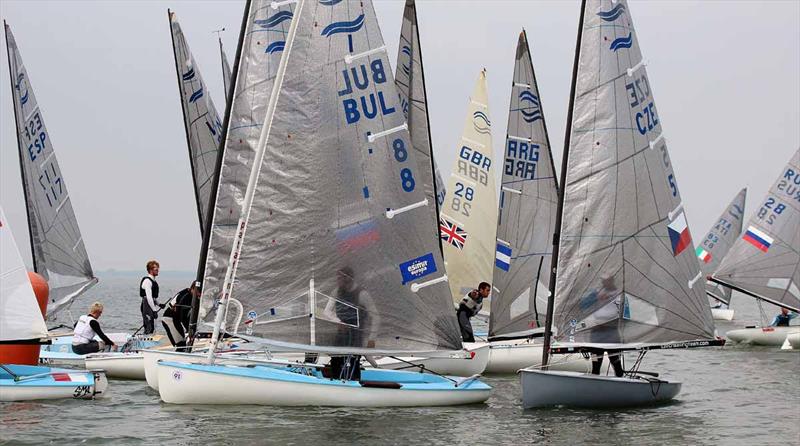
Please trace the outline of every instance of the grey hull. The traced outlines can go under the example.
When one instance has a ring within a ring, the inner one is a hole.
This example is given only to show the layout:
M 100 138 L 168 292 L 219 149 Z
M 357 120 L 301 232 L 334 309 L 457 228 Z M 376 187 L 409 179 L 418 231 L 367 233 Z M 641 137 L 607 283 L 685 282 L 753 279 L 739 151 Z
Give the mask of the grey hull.
M 610 408 L 644 406 L 662 403 L 674 398 L 681 391 L 681 383 L 671 383 L 666 381 L 622 378 L 586 374 L 574 372 L 542 371 L 523 368 L 520 372 L 523 405 L 524 409 L 558 406 L 563 406 L 602 409 Z

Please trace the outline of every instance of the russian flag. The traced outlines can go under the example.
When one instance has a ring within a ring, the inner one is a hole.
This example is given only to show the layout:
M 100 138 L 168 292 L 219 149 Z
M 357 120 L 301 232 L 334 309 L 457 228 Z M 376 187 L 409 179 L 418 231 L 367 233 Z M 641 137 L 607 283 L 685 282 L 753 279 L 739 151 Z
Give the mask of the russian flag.
M 705 263 L 709 263 L 712 259 L 712 257 L 711 253 L 698 246 L 696 249 L 696 254 L 699 259 Z
M 340 252 L 345 253 L 360 250 L 373 243 L 379 240 L 379 234 L 378 227 L 374 220 L 368 219 L 342 228 L 335 231 L 335 235 L 337 240 L 337 244 Z
M 499 268 L 505 271 L 509 271 L 512 251 L 511 247 L 497 242 L 496 255 L 496 260 L 495 265 Z
M 683 211 L 672 222 L 668 224 L 668 231 L 674 256 L 678 256 L 682 252 L 691 244 L 691 238 L 685 216 Z
M 749 226 L 747 230 L 743 237 L 743 239 L 751 244 L 763 252 L 767 252 L 772 243 L 775 240 L 764 232 L 753 226 Z

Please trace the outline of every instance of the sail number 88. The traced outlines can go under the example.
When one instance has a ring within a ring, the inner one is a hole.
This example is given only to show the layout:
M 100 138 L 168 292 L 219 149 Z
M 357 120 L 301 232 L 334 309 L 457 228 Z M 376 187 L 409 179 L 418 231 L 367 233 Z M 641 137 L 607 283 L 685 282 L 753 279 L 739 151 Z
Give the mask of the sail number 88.
M 415 181 L 412 170 L 409 168 L 402 168 L 400 171 L 400 176 L 402 188 L 406 192 L 412 192 L 415 188 Z M 395 160 L 398 162 L 405 162 L 408 158 L 408 152 L 402 139 L 398 138 L 393 141 L 392 146 Z

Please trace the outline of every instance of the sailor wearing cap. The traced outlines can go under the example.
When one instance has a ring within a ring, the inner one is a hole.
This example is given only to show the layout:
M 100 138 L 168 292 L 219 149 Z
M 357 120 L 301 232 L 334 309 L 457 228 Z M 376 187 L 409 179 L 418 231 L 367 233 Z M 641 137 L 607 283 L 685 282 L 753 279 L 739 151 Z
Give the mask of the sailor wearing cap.
M 186 336 L 189 326 L 192 304 L 194 299 L 199 298 L 201 289 L 201 285 L 199 281 L 194 281 L 191 286 L 176 293 L 168 303 L 162 319 L 162 324 L 170 341 L 177 349 L 177 351 L 183 351 L 186 346 Z

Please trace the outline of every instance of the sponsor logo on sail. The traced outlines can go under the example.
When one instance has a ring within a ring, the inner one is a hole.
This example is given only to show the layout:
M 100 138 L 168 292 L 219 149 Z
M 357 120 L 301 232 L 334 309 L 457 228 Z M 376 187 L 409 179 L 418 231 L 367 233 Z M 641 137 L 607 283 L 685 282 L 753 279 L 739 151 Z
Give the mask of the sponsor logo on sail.
M 613 22 L 622 15 L 625 11 L 625 7 L 623 3 L 618 3 L 615 7 L 608 11 L 601 11 L 596 14 L 603 20 L 609 22 Z
M 766 253 L 774 241 L 775 240 L 764 232 L 753 226 L 749 226 L 742 239 L 748 242 L 754 246 L 758 249 Z
M 485 134 L 490 134 L 490 129 L 491 123 L 488 117 L 484 112 L 478 110 L 473 113 L 473 124 L 475 129 L 478 133 Z
M 400 264 L 399 267 L 402 277 L 402 283 L 404 284 L 431 274 L 437 271 L 435 260 L 432 253 L 427 253 L 427 254 Z
M 674 256 L 678 256 L 682 252 L 691 244 L 691 238 L 688 226 L 686 221 L 684 212 L 682 212 L 667 226 Z
M 632 37 L 632 33 L 629 33 L 627 37 L 616 38 L 611 44 L 609 48 L 615 52 L 620 49 L 625 48 L 631 48 L 633 41 Z
M 328 25 L 322 30 L 321 35 L 324 36 L 329 37 L 335 34 L 344 33 L 354 33 L 360 30 L 363 26 L 365 19 L 365 15 L 361 14 L 356 19 L 349 21 L 334 22 Z
M 273 15 L 265 19 L 255 20 L 254 23 L 263 29 L 267 29 L 272 28 L 284 22 L 285 21 L 289 20 L 293 17 L 293 13 L 290 11 L 283 10 L 285 11 L 280 11 Z
M 518 111 L 522 114 L 524 120 L 529 123 L 535 122 L 537 120 L 542 118 L 538 97 L 529 91 L 525 90 L 519 93 L 520 107 Z

